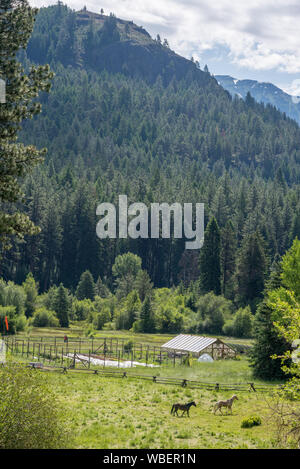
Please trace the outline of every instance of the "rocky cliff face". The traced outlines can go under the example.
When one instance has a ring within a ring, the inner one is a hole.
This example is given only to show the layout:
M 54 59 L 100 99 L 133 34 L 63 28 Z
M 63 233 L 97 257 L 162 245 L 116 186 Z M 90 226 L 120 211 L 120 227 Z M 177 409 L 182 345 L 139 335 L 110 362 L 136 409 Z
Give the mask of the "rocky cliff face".
M 232 96 L 237 95 L 244 99 L 249 91 L 256 101 L 274 105 L 281 111 L 286 113 L 286 115 L 294 119 L 300 124 L 300 97 L 291 96 L 276 86 L 270 83 L 259 82 L 254 80 L 237 80 L 230 76 L 216 75 L 215 77 L 219 84 L 228 91 L 229 91 Z

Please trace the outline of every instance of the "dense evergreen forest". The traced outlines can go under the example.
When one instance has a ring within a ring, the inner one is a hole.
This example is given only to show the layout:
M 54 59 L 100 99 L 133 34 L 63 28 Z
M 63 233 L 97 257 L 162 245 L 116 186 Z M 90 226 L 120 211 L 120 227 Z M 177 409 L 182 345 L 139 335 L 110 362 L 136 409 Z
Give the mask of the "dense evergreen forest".
M 40 9 L 28 47 L 18 55 L 26 70 L 34 63 L 49 63 L 55 75 L 50 93 L 41 93 L 42 114 L 25 123 L 20 134 L 20 141 L 49 149 L 43 162 L 23 181 L 24 199 L 20 206 L 41 229 L 40 235 L 25 237 L 24 241 L 13 240 L 13 248 L 3 254 L 0 275 L 6 280 L 22 283 L 30 271 L 38 283 L 40 294 L 61 283 L 74 293 L 83 272 L 88 271 L 113 292 L 117 288 L 112 268 L 118 255 L 129 251 L 138 255 L 154 286 L 164 287 L 197 285 L 197 292 L 204 294 L 212 291 L 244 307 L 249 304 L 253 309 L 262 295 L 272 264 L 290 248 L 295 237 L 300 237 L 300 130 L 298 124 L 270 105 L 259 104 L 248 94 L 245 100 L 231 97 L 217 82 L 206 67 L 185 59 L 171 51 L 166 40 L 152 39 L 143 28 L 115 17 L 92 14 L 84 10 L 78 13 L 59 3 L 54 6 Z M 118 194 L 127 194 L 130 202 L 205 203 L 206 240 L 203 250 L 193 252 L 184 250 L 184 240 L 173 239 L 169 240 L 99 240 L 95 234 L 97 220 L 95 208 L 101 202 L 117 202 Z

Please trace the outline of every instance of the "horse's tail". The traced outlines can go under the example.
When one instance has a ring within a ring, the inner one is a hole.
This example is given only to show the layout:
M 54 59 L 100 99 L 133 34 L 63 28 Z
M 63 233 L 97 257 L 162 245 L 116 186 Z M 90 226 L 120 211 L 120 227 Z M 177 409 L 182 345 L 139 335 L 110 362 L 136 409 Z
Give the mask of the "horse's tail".
M 173 412 L 174 409 L 175 411 L 175 404 L 173 404 L 171 411 L 171 415 Z

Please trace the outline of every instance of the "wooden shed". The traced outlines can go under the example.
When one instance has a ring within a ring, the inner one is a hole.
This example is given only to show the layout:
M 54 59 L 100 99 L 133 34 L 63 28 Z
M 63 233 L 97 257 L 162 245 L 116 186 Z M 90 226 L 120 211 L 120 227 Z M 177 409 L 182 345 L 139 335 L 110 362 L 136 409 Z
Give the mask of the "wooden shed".
M 171 353 L 178 353 L 185 354 L 190 353 L 194 356 L 198 358 L 204 353 L 211 355 L 213 359 L 232 358 L 236 356 L 236 352 L 233 348 L 226 344 L 218 338 L 214 338 L 192 335 L 180 334 L 163 345 L 161 348 Z

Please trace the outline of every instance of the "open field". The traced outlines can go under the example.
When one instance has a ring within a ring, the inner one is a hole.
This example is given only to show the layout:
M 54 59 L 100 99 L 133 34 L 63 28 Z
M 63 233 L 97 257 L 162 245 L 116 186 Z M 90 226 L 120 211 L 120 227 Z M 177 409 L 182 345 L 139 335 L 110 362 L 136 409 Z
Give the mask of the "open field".
M 49 373 L 49 380 L 56 390 L 60 400 L 69 412 L 75 448 L 158 448 L 162 449 L 181 448 L 272 448 L 275 444 L 275 432 L 272 424 L 266 400 L 270 398 L 258 393 L 238 393 L 239 400 L 234 403 L 232 415 L 216 415 L 212 414 L 212 406 L 219 399 L 231 397 L 232 392 L 221 392 L 187 389 L 148 382 L 139 382 L 129 378 L 125 379 L 104 378 L 100 376 L 70 373 L 66 374 Z M 190 417 L 174 417 L 169 413 L 174 402 L 188 402 L 194 399 L 198 405 L 190 410 Z M 262 426 L 247 429 L 241 429 L 241 421 L 246 417 L 254 414 L 262 418 Z
M 99 448 L 103 449 L 124 448 L 176 449 L 187 448 L 271 448 L 276 446 L 276 431 L 270 417 L 268 402 L 272 401 L 271 393 L 230 391 L 184 388 L 177 385 L 155 383 L 150 380 L 134 379 L 130 374 L 151 375 L 192 380 L 210 383 L 239 384 L 254 382 L 258 384 L 270 384 L 253 378 L 247 357 L 243 356 L 240 360 L 219 360 L 212 363 L 199 363 L 195 360 L 190 367 L 184 365 L 170 366 L 166 365 L 153 369 L 138 367 L 127 370 L 127 378 L 117 378 L 69 370 L 65 375 L 60 371 L 48 372 L 44 373 L 52 387 L 56 390 L 59 400 L 67 411 L 74 440 L 70 443 L 70 447 L 81 448 Z M 167 340 L 167 336 L 125 333 L 114 331 L 103 331 L 98 337 L 121 337 L 139 342 L 160 345 Z M 223 410 L 224 415 L 214 415 L 212 411 L 214 403 L 220 399 L 227 399 L 235 393 L 239 396 L 233 407 L 233 415 L 226 415 L 226 410 Z M 186 403 L 193 400 L 197 401 L 197 407 L 191 407 L 190 417 L 173 417 L 170 412 L 173 403 L 180 402 Z M 42 336 L 45 341 L 64 335 L 64 330 L 52 330 L 36 329 L 31 332 L 31 338 Z M 247 429 L 241 428 L 242 419 L 257 414 L 262 420 L 262 425 Z M 77 337 L 73 328 L 67 332 L 69 337 Z M 25 361 L 24 357 L 9 354 L 11 358 Z
M 125 330 L 126 331 L 118 330 L 106 330 L 105 329 L 96 332 L 94 339 L 101 338 L 116 338 L 123 339 L 127 341 L 132 341 L 136 343 L 142 343 L 146 345 L 151 345 L 160 346 L 179 334 L 157 334 L 135 333 Z M 30 337 L 31 339 L 36 338 L 37 340 L 41 338 L 50 338 L 57 337 L 62 339 L 66 333 L 69 338 L 77 338 L 88 339 L 84 334 L 84 327 L 86 324 L 77 322 L 71 324 L 69 328 L 63 328 L 59 327 L 55 328 L 40 328 L 34 327 L 31 329 L 29 334 L 22 333 L 18 333 L 16 337 L 25 338 Z M 207 337 L 218 337 L 226 343 L 246 345 L 252 345 L 252 339 L 241 339 L 223 336 L 213 336 L 206 334 Z

